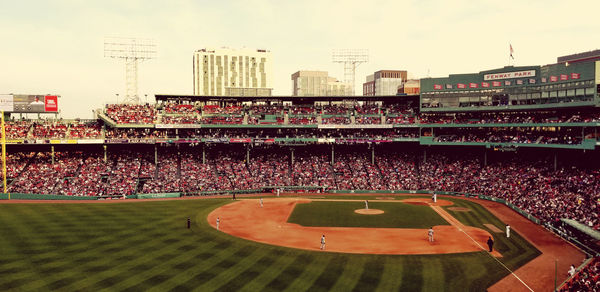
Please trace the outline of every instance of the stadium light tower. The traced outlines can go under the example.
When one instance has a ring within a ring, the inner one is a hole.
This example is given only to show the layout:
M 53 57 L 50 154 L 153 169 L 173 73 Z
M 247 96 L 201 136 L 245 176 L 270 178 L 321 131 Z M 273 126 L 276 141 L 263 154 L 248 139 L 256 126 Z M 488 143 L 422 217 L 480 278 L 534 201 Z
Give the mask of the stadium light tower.
M 126 72 L 125 76 L 126 82 L 126 93 L 122 103 L 129 103 L 138 104 L 140 101 L 138 93 L 138 62 L 152 59 L 156 57 L 156 46 L 153 40 L 149 39 L 129 38 L 109 37 L 111 38 L 105 38 L 104 45 L 104 56 L 106 57 L 124 59 Z
M 363 63 L 368 62 L 369 54 L 367 49 L 334 49 L 332 55 L 332 61 L 335 63 L 344 63 L 344 82 L 351 84 L 351 95 L 354 96 L 355 94 L 355 71 L 357 66 Z

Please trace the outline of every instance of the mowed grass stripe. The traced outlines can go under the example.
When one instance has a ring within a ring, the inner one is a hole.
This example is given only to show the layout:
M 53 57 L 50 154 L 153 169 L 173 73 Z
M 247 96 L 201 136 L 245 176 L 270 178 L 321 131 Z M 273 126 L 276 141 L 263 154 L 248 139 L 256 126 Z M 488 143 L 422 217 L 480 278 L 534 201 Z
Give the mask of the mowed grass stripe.
M 443 291 L 445 286 L 444 287 L 445 275 L 445 271 L 441 262 L 441 257 L 433 256 L 429 256 L 427 257 L 423 257 L 423 262 L 422 267 L 423 275 L 422 273 L 423 284 L 420 291 Z
M 106 281 L 102 282 L 105 277 L 113 280 L 109 283 L 115 283 L 120 282 L 120 279 L 115 279 L 116 272 L 112 268 L 117 267 L 128 270 L 128 275 L 135 275 L 136 272 L 149 270 L 156 266 L 151 261 L 157 261 L 158 258 L 166 259 L 166 256 L 172 257 L 174 249 L 185 245 L 185 241 L 177 245 L 164 245 L 164 236 L 158 236 L 161 234 L 167 234 L 160 230 L 164 227 L 154 228 L 146 227 L 140 224 L 141 229 L 147 232 L 140 232 L 136 236 L 141 238 L 137 241 L 142 243 L 134 246 L 123 247 L 116 251 L 118 244 L 124 244 L 118 239 L 109 241 L 113 242 L 107 248 L 113 252 L 107 253 L 101 248 L 95 251 L 104 255 L 103 260 L 97 261 L 92 265 L 84 266 L 85 271 L 96 273 L 91 279 L 85 279 L 85 282 L 93 288 L 94 282 L 101 283 L 105 286 Z M 74 289 L 80 289 L 87 286 L 81 286 L 82 283 L 76 283 L 70 287 Z M 122 229 L 126 230 L 130 228 L 125 224 Z M 152 257 L 148 257 L 149 253 L 156 256 Z M 157 224 L 157 226 L 163 226 L 166 224 Z M 128 276 L 125 280 L 129 279 L 132 276 Z M 154 223 L 165 223 L 160 221 Z M 185 230 L 180 226 L 180 230 Z M 150 233 L 146 233 L 149 231 L 154 231 Z M 160 263 L 164 262 L 159 260 L 158 261 Z M 186 230 L 190 235 L 190 232 Z M 127 210 L 122 211 L 127 212 Z
M 314 286 L 313 284 L 322 274 L 326 270 L 331 257 L 327 256 L 319 256 L 314 254 L 310 254 L 311 257 L 313 257 L 313 261 L 309 264 L 301 268 L 303 272 L 296 276 L 295 280 L 283 291 L 314 291 L 310 289 Z M 334 277 L 332 280 L 337 279 Z
M 165 270 L 172 271 L 174 265 L 189 258 L 192 254 L 187 254 L 192 250 L 197 248 L 202 251 L 204 244 L 208 245 L 208 243 L 201 243 L 194 246 L 184 240 L 176 244 L 165 246 L 159 238 L 155 240 L 149 239 L 143 244 L 135 248 L 132 248 L 130 252 L 139 253 L 139 255 L 126 263 L 120 263 L 120 267 L 128 270 L 129 276 L 123 281 L 118 283 L 118 287 L 125 289 L 138 285 L 143 290 L 152 286 L 158 282 L 155 276 Z M 101 282 L 103 277 L 110 277 L 114 276 L 113 271 L 109 269 L 100 271 L 94 278 L 98 280 L 95 282 Z M 112 261 L 116 265 L 115 258 L 110 258 L 105 262 L 105 266 L 110 266 Z M 94 283 L 90 287 L 80 287 L 84 290 L 93 288 Z M 143 250 L 151 250 L 150 256 Z M 181 247 L 186 247 L 182 252 Z M 88 278 L 88 283 L 92 280 Z M 133 250 L 139 249 L 138 252 Z
M 239 262 L 240 263 L 233 268 L 238 270 L 230 271 L 236 277 L 229 279 L 229 281 L 216 289 L 216 290 L 227 291 L 238 291 L 244 288 L 244 290 L 249 290 L 247 284 L 256 278 L 272 265 L 276 260 L 278 252 L 272 251 L 263 255 L 255 261 L 251 259 L 245 259 Z M 258 252 L 257 255 L 262 254 Z
M 424 281 L 423 276 L 423 265 L 421 257 L 409 256 L 405 257 L 403 273 L 401 275 L 401 286 L 399 287 L 399 291 L 420 291 Z
M 408 267 L 404 263 L 405 256 L 384 256 L 384 262 L 383 271 L 380 280 L 377 287 L 376 286 L 376 291 L 400 291 L 399 287 L 400 287 L 402 279 L 401 275 L 404 273 L 404 269 Z
M 334 284 L 330 290 L 335 291 L 352 291 L 359 281 L 361 276 L 364 272 L 365 264 L 369 256 L 355 255 L 344 255 L 348 258 L 345 262 L 353 262 L 353 265 L 346 264 L 343 271 L 339 276 L 337 280 Z
M 314 257 L 307 254 L 299 254 L 288 264 L 286 266 L 282 266 L 283 270 L 279 273 L 274 275 L 274 277 L 271 281 L 267 283 L 265 287 L 265 291 L 282 291 L 286 289 L 296 278 L 296 277 L 302 273 L 304 268 L 310 265 L 314 258 Z
M 264 256 L 264 252 L 256 252 L 257 248 L 250 245 L 246 246 L 229 256 L 216 266 L 221 267 L 221 271 L 213 277 L 204 282 L 199 288 L 201 290 L 214 290 L 228 283 L 237 277 L 263 256 Z M 242 277 L 247 276 L 245 273 Z
M 191 265 L 193 262 L 188 259 L 173 265 L 174 268 L 181 269 L 179 273 L 164 283 L 160 287 L 162 291 L 188 291 L 196 288 L 215 277 L 220 273 L 228 269 L 237 263 L 233 260 L 234 254 L 239 252 L 245 246 L 227 244 L 222 242 L 214 245 L 222 248 L 214 248 L 214 254 L 203 252 L 196 255 L 196 264 Z M 242 253 L 247 254 L 247 251 L 242 251 Z
M 150 279 L 148 283 L 154 287 L 160 284 L 166 283 L 170 279 L 174 277 L 175 275 L 184 271 L 176 265 L 191 259 L 195 260 L 194 265 L 202 262 L 197 259 L 206 259 L 212 256 L 210 255 L 207 256 L 203 251 L 203 245 L 198 245 L 197 249 L 187 252 L 178 254 L 177 256 L 172 253 L 174 249 L 178 250 L 180 249 L 176 246 L 162 254 L 158 254 L 150 259 L 151 262 L 161 263 L 156 265 L 149 264 L 149 261 L 132 261 L 123 267 L 131 266 L 127 277 L 119 277 L 119 274 L 112 274 L 109 270 L 102 276 L 113 279 L 108 283 L 105 278 L 93 284 L 88 288 L 110 288 L 125 286 L 132 274 L 140 281 L 147 281 Z M 155 275 L 162 273 L 163 270 L 172 271 L 171 276 L 162 280 L 165 280 L 157 283 Z M 187 246 L 185 242 L 183 242 L 178 246 Z M 207 247 L 209 243 L 205 243 Z M 145 277 L 145 280 L 140 280 Z
M 285 252 L 279 249 L 272 255 L 275 257 L 274 261 L 267 267 L 263 267 L 262 273 L 261 273 L 251 281 L 244 286 L 244 290 L 249 291 L 261 291 L 265 292 L 270 291 L 281 291 L 284 289 L 274 289 L 268 288 L 268 284 L 273 283 L 275 280 L 280 278 L 290 265 L 296 261 L 297 257 L 295 252 Z M 289 281 L 283 285 L 287 287 L 287 283 L 291 283 L 291 280 L 296 276 L 292 275 L 288 279 Z
M 385 260 L 384 256 L 373 256 L 375 257 L 370 257 L 364 265 L 362 271 L 362 273 L 359 277 L 357 282 L 352 291 L 373 291 L 379 284 L 384 270 Z
M 312 285 L 309 289 L 309 291 L 329 291 L 335 284 L 344 270 L 346 264 L 348 259 L 347 256 L 337 255 L 329 256 L 329 260 L 325 269 L 321 271 L 318 278 L 316 278 Z

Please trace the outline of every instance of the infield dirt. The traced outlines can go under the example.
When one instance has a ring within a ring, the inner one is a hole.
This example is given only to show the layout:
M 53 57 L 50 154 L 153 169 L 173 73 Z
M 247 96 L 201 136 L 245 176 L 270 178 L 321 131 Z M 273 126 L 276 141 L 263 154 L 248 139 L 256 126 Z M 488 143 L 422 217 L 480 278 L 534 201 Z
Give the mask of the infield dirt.
M 431 207 L 453 225 L 434 226 L 435 239 L 433 243 L 428 242 L 427 229 L 395 228 L 361 228 L 339 227 L 307 227 L 286 222 L 296 204 L 309 203 L 311 199 L 295 198 L 279 198 L 277 199 L 264 199 L 264 206 L 261 208 L 256 200 L 239 200 L 216 209 L 209 214 L 207 218 L 209 224 L 216 228 L 216 217 L 220 219 L 219 230 L 226 233 L 249 240 L 275 245 L 310 250 L 320 250 L 320 238 L 324 233 L 327 243 L 326 250 L 332 252 L 368 254 L 437 254 L 471 252 L 480 251 L 491 234 L 484 230 L 463 225 L 442 209 L 439 205 L 452 205 L 450 201 L 440 200 Z M 410 199 L 409 202 L 415 204 L 429 204 L 427 199 Z M 501 256 L 498 252 L 494 251 L 493 256 Z M 395 204 L 403 201 L 394 201 Z

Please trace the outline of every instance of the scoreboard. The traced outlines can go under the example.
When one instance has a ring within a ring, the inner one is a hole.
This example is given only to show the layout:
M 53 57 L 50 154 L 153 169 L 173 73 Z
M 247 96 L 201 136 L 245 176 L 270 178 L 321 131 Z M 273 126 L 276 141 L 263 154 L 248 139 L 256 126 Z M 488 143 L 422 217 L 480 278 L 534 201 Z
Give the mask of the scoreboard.
M 58 113 L 58 95 L 35 95 L 13 94 L 0 94 L 0 110 L 9 113 Z

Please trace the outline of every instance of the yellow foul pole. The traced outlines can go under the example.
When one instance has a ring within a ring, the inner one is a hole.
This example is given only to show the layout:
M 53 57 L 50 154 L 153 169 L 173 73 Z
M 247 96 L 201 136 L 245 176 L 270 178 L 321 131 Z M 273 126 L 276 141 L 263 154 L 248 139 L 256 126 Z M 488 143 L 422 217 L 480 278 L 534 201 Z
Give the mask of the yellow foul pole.
M 7 184 L 6 157 L 6 143 L 5 126 L 4 111 L 0 111 L 1 125 L 1 132 L 2 158 L 2 164 L 3 186 L 3 192 L 7 194 Z M 10 200 L 10 194 L 8 194 L 8 200 Z

